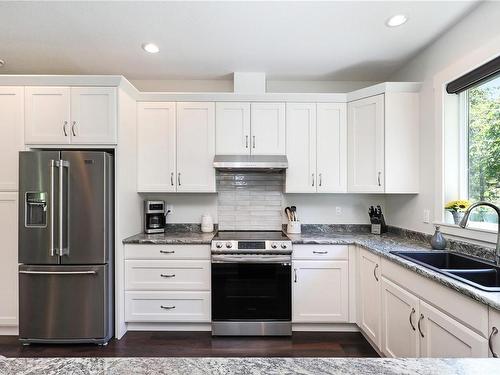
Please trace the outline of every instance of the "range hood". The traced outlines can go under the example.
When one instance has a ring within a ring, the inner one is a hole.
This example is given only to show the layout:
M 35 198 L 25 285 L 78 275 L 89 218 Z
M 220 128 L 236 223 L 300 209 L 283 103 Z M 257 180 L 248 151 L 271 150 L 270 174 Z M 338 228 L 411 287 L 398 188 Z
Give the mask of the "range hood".
M 288 168 L 288 163 L 286 155 L 216 155 L 213 164 L 216 169 L 245 170 L 282 170 Z

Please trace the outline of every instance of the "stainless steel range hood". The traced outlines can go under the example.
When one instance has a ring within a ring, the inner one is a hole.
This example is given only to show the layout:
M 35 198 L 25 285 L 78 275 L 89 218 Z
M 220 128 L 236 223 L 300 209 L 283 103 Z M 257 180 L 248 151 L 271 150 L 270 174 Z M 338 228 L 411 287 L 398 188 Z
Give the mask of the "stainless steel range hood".
M 213 164 L 216 169 L 245 170 L 282 170 L 288 168 L 288 163 L 286 155 L 216 155 Z

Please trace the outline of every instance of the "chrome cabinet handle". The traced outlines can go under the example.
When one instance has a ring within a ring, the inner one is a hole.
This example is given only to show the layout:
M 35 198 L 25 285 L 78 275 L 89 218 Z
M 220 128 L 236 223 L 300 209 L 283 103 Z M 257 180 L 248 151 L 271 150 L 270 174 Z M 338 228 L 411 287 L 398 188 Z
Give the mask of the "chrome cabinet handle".
M 181 173 L 179 172 L 177 177 L 178 181 L 178 186 L 181 186 Z
M 173 176 L 174 174 L 175 173 L 171 172 L 170 180 L 171 182 L 171 186 L 174 186 Z
M 298 269 L 294 268 L 294 283 L 297 283 L 297 270 Z
M 495 336 L 498 332 L 498 330 L 496 327 L 492 327 L 492 330 L 489 336 L 488 343 L 489 349 L 492 354 L 492 355 L 494 358 L 498 358 L 498 354 L 493 350 L 493 344 L 492 342 L 494 334 Z
M 412 321 L 412 316 L 415 312 L 415 310 L 413 307 L 412 309 L 409 316 L 409 322 L 414 332 L 415 330 L 416 332 L 416 329 Z
M 72 123 L 71 132 L 72 130 L 72 135 L 75 136 L 76 136 L 75 128 L 76 124 L 76 121 L 73 121 Z
M 328 251 L 313 251 L 313 254 L 328 254 Z
M 172 278 L 176 276 L 175 274 L 160 274 L 161 277 L 166 278 Z
M 377 282 L 379 281 L 379 278 L 377 277 L 376 270 L 377 270 L 379 266 L 380 265 L 376 264 L 373 271 L 373 274 Z
M 245 137 L 245 147 L 248 148 L 249 146 L 249 137 L 247 134 Z
M 68 123 L 69 122 L 65 121 L 64 120 L 63 127 L 64 136 L 67 137 L 67 132 L 66 128 Z
M 319 185 L 321 188 L 322 184 L 322 173 L 319 173 Z
M 424 338 L 424 335 L 421 329 L 421 322 L 424 318 L 424 315 L 422 314 L 420 314 L 420 317 L 418 321 L 418 329 L 422 338 Z
M 172 251 L 160 250 L 160 253 L 165 254 L 174 254 L 175 252 L 176 251 Z
M 175 306 L 166 306 L 160 305 L 161 308 L 164 309 L 168 310 L 175 309 Z
M 256 147 L 256 137 L 255 136 L 251 137 L 253 138 L 253 149 L 257 148 Z
M 316 174 L 312 173 L 312 184 L 313 188 L 315 184 L 315 175 Z
M 378 186 L 381 186 L 381 173 L 379 170 L 378 175 L 378 179 L 377 177 L 378 181 Z

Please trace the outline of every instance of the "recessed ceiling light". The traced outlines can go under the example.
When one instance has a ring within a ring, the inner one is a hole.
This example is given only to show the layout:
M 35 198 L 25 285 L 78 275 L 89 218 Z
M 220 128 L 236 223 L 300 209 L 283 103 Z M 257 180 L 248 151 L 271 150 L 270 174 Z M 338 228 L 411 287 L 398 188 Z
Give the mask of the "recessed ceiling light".
M 157 53 L 159 52 L 159 48 L 156 44 L 152 43 L 144 43 L 142 46 L 142 47 L 146 52 L 151 53 Z
M 0 60 L 0 67 L 3 67 L 5 65 L 5 61 L 1 59 Z
M 386 22 L 386 26 L 391 27 L 396 27 L 401 25 L 407 22 L 408 21 L 408 17 L 406 15 L 402 14 L 398 14 L 389 18 Z

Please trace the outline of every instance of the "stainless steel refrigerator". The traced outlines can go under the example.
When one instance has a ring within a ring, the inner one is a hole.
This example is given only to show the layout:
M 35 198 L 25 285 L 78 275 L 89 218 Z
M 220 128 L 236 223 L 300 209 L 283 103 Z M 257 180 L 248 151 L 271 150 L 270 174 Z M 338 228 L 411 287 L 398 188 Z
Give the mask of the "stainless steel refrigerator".
M 19 338 L 24 343 L 36 342 L 53 343 L 76 343 L 89 342 L 105 345 L 112 336 L 114 327 L 113 313 L 114 195 L 113 158 L 110 153 L 98 151 L 31 151 L 19 153 L 19 263 Z

